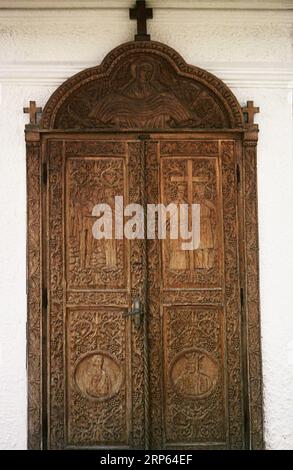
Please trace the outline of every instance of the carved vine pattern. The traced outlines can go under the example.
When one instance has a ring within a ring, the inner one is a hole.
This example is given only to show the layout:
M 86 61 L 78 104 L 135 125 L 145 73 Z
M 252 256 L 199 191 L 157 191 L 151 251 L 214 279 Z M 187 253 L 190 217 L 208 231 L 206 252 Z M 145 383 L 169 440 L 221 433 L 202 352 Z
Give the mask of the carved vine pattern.
M 65 439 L 64 430 L 64 392 L 65 383 L 63 354 L 64 340 L 63 327 L 64 329 L 63 316 L 64 303 L 63 294 L 63 279 L 64 275 L 63 250 L 62 242 L 63 238 L 63 228 L 64 224 L 62 208 L 64 203 L 63 184 L 63 161 L 64 157 L 63 148 L 63 142 L 57 141 L 50 141 L 48 151 L 49 159 L 49 212 L 48 217 L 50 229 L 49 248 L 49 289 L 50 295 L 49 300 L 52 299 L 49 303 L 49 334 L 48 366 L 50 371 L 49 394 L 49 434 L 48 436 L 49 448 L 59 449 L 63 448 Z
M 112 155 L 123 156 L 126 152 L 126 145 L 124 142 L 98 141 L 88 142 L 81 141 L 77 141 L 71 142 L 67 141 L 65 145 L 66 154 L 69 156 L 79 156 L 83 157 L 86 155 L 104 155 L 102 156 Z
M 233 449 L 242 449 L 244 440 L 243 435 L 243 399 L 241 391 L 241 380 L 242 375 L 241 362 L 241 319 L 240 292 L 238 268 L 237 248 L 238 244 L 237 233 L 237 212 L 236 197 L 237 191 L 236 168 L 234 142 L 222 142 L 222 162 L 223 168 L 222 172 L 223 186 L 223 212 L 225 263 L 225 291 L 226 295 L 225 304 L 227 347 L 228 394 L 229 400 L 229 425 L 230 447 Z
M 219 149 L 219 145 L 217 141 L 213 142 L 213 141 L 209 142 L 209 141 L 196 142 L 186 141 L 188 142 L 169 141 L 165 141 L 160 143 L 160 151 L 161 155 L 177 155 L 177 156 L 181 155 L 186 156 L 186 155 L 195 156 L 204 156 L 202 155 L 211 156 L 217 156 Z
M 40 193 L 40 146 L 39 142 L 35 143 L 31 142 L 27 144 L 27 180 L 28 190 L 27 205 L 28 209 L 27 218 L 28 242 L 27 248 L 28 266 L 28 343 L 28 432 L 28 449 L 41 449 L 42 445 L 41 438 L 41 407 L 42 397 L 41 388 L 42 384 L 41 375 L 41 323 L 42 319 L 41 308 L 41 251 L 40 232 L 41 216 Z
M 168 305 L 169 304 L 183 304 L 181 305 L 188 304 L 203 304 L 208 305 L 210 304 L 215 305 L 223 303 L 223 294 L 222 289 L 219 290 L 194 290 L 188 291 L 180 290 L 180 292 L 169 290 L 170 291 L 164 290 L 163 297 L 164 303 Z
M 148 256 L 148 284 L 149 302 L 148 309 L 149 355 L 150 373 L 149 382 L 151 409 L 151 414 L 150 418 L 151 424 L 151 448 L 159 449 L 163 446 L 162 437 L 163 424 L 162 407 L 162 398 L 161 375 L 163 372 L 163 367 L 161 349 L 161 322 L 160 315 L 161 293 L 160 289 L 161 279 L 160 273 L 161 271 L 161 252 L 160 244 L 154 240 L 148 240 L 147 250 Z M 158 152 L 158 142 L 149 142 L 146 146 L 146 157 L 147 167 L 146 178 L 147 198 L 148 204 L 157 204 L 159 197 L 159 175 Z
M 257 181 L 256 142 L 247 142 L 244 147 L 245 195 L 245 228 L 246 238 L 245 242 L 246 262 L 246 287 L 247 303 L 246 307 L 247 311 L 248 351 L 249 390 L 250 400 L 250 425 L 251 447 L 254 449 L 262 449 L 264 445 L 263 440 L 263 430 L 262 391 L 262 381 L 260 333 L 259 290 L 258 249 L 258 230 L 256 222 L 257 218 Z
M 132 388 L 133 392 L 132 403 L 132 448 L 142 449 L 144 445 L 144 376 L 143 367 L 144 359 L 143 336 L 140 330 L 136 328 L 129 318 L 131 325 L 132 336 L 131 334 L 132 360 L 131 364 L 132 368 Z M 128 145 L 128 167 L 129 189 L 128 199 L 129 203 L 141 204 L 142 200 L 141 187 L 137 182 L 141 179 L 140 156 L 142 149 L 142 144 L 139 142 L 130 142 Z M 140 296 L 140 289 L 142 285 L 143 279 L 142 250 L 142 240 L 130 240 L 130 259 L 131 299 L 131 303 L 136 296 Z
M 93 292 L 89 291 L 85 292 L 77 292 L 67 291 L 67 304 L 70 305 L 96 306 L 98 305 L 119 306 L 128 306 L 129 298 L 127 292 Z

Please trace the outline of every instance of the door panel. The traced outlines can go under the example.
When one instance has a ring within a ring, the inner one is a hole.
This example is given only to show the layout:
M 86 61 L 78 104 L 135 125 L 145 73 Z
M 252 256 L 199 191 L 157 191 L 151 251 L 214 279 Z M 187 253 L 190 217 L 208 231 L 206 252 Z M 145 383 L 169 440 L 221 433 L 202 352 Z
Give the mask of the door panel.
M 166 240 L 163 244 L 163 282 L 165 288 L 214 287 L 221 287 L 221 236 L 220 225 L 217 219 L 221 213 L 221 205 L 219 189 L 219 172 L 218 143 L 211 143 L 209 147 L 204 147 L 202 142 L 198 149 L 193 142 L 182 144 L 182 149 L 179 142 L 164 142 L 160 147 L 160 158 L 161 168 L 160 172 L 161 182 L 161 200 L 166 206 L 170 203 L 181 204 L 190 204 L 195 203 L 200 204 L 200 215 L 201 223 L 200 244 L 199 248 L 193 251 L 185 251 L 181 249 L 182 240 Z M 199 153 L 201 149 L 203 153 Z
M 47 271 L 49 292 L 47 331 L 48 419 L 48 448 L 87 447 L 142 447 L 144 442 L 144 400 L 142 382 L 143 339 L 125 313 L 129 310 L 142 276 L 139 250 L 135 241 L 130 243 L 126 240 L 95 240 L 91 231 L 96 218 L 92 216 L 93 207 L 98 203 L 107 203 L 113 208 L 115 195 L 123 196 L 126 201 L 139 202 L 140 192 L 128 191 L 139 178 L 139 161 L 141 144 L 137 142 L 85 141 L 68 141 L 54 140 L 47 143 L 48 179 Z
M 150 200 L 156 194 L 164 204 L 200 203 L 201 224 L 199 249 L 192 251 L 182 251 L 180 240 L 149 241 L 149 265 L 153 275 L 149 279 L 150 307 L 150 373 L 152 414 L 152 447 L 160 448 L 244 448 L 244 428 L 242 383 L 241 314 L 239 277 L 239 256 L 237 202 L 236 147 L 234 141 L 179 141 L 175 139 L 148 144 L 149 179 L 148 184 Z

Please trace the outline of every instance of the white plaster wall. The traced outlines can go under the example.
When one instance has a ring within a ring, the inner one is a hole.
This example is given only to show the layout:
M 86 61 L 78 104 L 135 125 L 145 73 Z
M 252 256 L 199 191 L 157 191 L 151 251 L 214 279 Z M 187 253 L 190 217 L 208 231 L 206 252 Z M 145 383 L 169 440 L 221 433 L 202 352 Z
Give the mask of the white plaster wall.
M 166 43 L 177 49 L 190 63 L 204 67 L 217 74 L 229 84 L 241 103 L 252 98 L 261 109 L 261 114 L 256 117 L 260 126 L 259 157 L 259 210 L 262 332 L 265 420 L 265 436 L 267 448 L 293 449 L 293 288 L 292 284 L 293 250 L 293 183 L 292 87 L 293 81 L 293 13 L 289 11 L 224 11 L 184 9 L 185 2 L 171 0 L 173 9 L 155 9 L 155 17 L 150 27 L 152 38 Z M 28 117 L 23 115 L 22 108 L 32 98 L 42 107 L 53 90 L 67 77 L 86 66 L 99 63 L 110 49 L 121 43 L 132 39 L 135 27 L 128 19 L 128 12 L 124 0 L 120 4 L 125 8 L 82 10 L 0 10 L 0 298 L 0 449 L 26 449 L 26 320 L 25 249 L 26 241 L 25 152 L 23 129 Z M 111 4 L 104 1 L 104 7 Z

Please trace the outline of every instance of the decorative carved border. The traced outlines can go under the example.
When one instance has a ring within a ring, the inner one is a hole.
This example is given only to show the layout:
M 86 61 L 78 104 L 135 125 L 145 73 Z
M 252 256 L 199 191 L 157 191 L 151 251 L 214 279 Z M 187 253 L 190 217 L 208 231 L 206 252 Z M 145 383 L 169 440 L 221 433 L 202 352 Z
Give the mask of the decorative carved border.
M 42 449 L 42 355 L 41 351 L 42 337 L 42 303 L 41 290 L 42 286 L 41 237 L 41 196 L 40 175 L 41 171 L 40 154 L 40 141 L 30 140 L 31 135 L 27 135 L 27 237 L 27 306 L 28 310 L 27 325 L 27 360 L 28 382 L 28 449 Z
M 264 449 L 263 428 L 263 410 L 262 377 L 261 338 L 259 287 L 259 266 L 258 223 L 257 184 L 257 139 L 258 129 L 257 125 L 247 126 L 247 131 L 244 136 L 243 151 L 243 180 L 244 202 L 244 262 L 245 284 L 246 314 L 247 322 L 246 326 L 247 342 L 247 354 L 248 390 L 250 421 L 250 449 Z

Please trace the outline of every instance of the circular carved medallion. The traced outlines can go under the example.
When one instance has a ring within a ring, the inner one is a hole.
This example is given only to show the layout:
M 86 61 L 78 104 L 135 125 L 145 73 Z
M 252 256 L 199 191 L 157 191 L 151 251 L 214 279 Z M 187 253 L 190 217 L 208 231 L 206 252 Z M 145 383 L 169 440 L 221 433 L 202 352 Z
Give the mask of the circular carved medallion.
M 74 379 L 78 389 L 86 398 L 99 401 L 105 400 L 111 398 L 119 392 L 122 383 L 123 375 L 120 366 L 114 358 L 106 353 L 97 351 L 84 355 L 78 362 L 74 371 Z
M 185 397 L 192 398 L 197 398 L 204 397 L 210 394 L 215 387 L 218 377 L 218 366 L 216 360 L 207 352 L 194 348 L 192 349 L 184 350 L 177 355 L 171 364 L 170 373 L 171 382 L 177 393 Z

